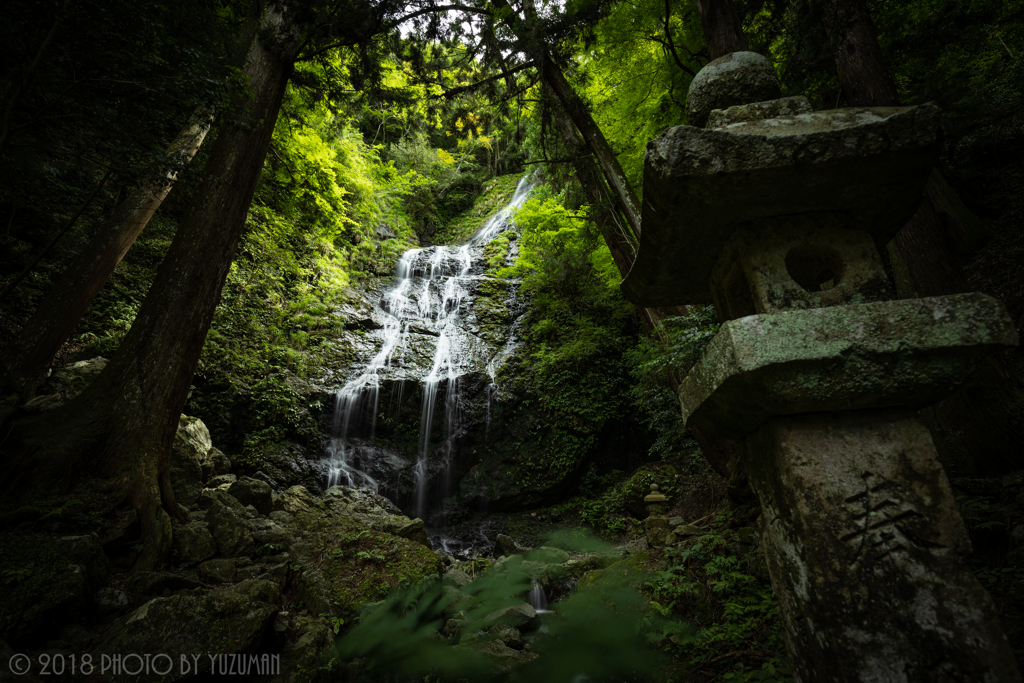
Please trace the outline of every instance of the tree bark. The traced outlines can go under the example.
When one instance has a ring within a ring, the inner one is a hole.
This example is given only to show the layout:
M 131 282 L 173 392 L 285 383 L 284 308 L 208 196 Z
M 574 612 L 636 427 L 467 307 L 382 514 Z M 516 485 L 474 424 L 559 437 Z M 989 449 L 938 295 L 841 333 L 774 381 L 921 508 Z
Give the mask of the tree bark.
M 1021 379 L 1014 377 L 999 357 L 989 357 L 980 362 L 977 370 L 954 395 L 922 412 L 922 418 L 934 434 L 940 458 L 954 476 L 1000 475 L 1018 467 L 1022 450 L 1018 435 L 1021 426 L 1011 407 L 1024 396 Z M 989 237 L 986 226 L 966 208 L 938 171 L 933 171 L 925 188 L 925 197 L 918 211 L 887 246 L 899 298 L 936 296 L 969 291 L 964 271 L 970 256 Z M 900 102 L 897 89 L 885 63 L 865 0 L 828 0 L 823 8 L 823 23 L 833 48 L 842 85 L 850 106 L 898 106 Z
M 697 6 L 703 32 L 709 51 L 709 59 L 713 60 L 734 52 L 745 51 L 749 49 L 747 40 L 743 32 L 739 16 L 736 12 L 730 0 L 697 0 Z
M 885 62 L 865 0 L 828 0 L 821 9 L 824 26 L 831 42 L 841 82 L 849 103 L 858 106 L 896 106 L 899 101 L 898 91 Z
M 543 42 L 533 34 L 533 30 L 512 10 L 505 20 L 517 35 L 533 48 L 530 57 L 538 64 L 541 77 L 550 88 L 596 157 L 606 182 L 614 190 L 634 240 L 640 236 L 640 204 L 635 192 L 627 180 L 615 153 L 591 115 L 587 106 L 567 81 L 547 50 L 543 49 Z M 507 0 L 493 0 L 497 8 L 510 9 Z
M 7 384 L 17 387 L 45 370 L 95 297 L 171 190 L 180 167 L 186 165 L 194 156 L 210 128 L 211 116 L 205 108 L 199 108 L 165 153 L 173 163 L 155 178 L 141 182 L 115 210 L 111 217 L 86 247 L 53 284 L 21 331 L 16 342 L 4 362 Z
M 577 179 L 581 184 L 593 212 L 591 217 L 601 232 L 621 275 L 625 276 L 632 266 L 636 252 L 636 243 L 628 232 L 620 213 L 622 205 L 605 184 L 600 170 L 581 139 L 571 117 L 559 106 L 554 106 L 552 118 L 575 169 Z M 717 439 L 691 427 L 691 431 L 710 467 L 730 482 L 730 495 L 738 499 L 744 499 L 750 495 L 742 468 L 742 448 L 738 442 L 726 439 Z M 664 341 L 663 310 L 655 308 L 637 308 L 649 336 Z M 670 372 L 667 379 L 673 392 L 678 394 L 681 378 Z M 672 311 L 677 314 L 686 313 L 684 309 Z M 548 92 L 555 96 L 554 90 L 548 87 Z
M 260 38 L 253 42 L 243 73 L 249 84 L 249 93 L 235 97 L 233 118 L 222 124 L 206 168 L 206 177 L 174 239 L 136 319 L 117 353 L 96 380 L 68 405 L 35 418 L 26 418 L 13 425 L 18 449 L 9 471 L 8 494 L 32 495 L 40 490 L 67 489 L 84 470 L 105 478 L 139 512 L 145 547 L 136 563 L 136 570 L 150 570 L 169 553 L 171 536 L 168 512 L 180 515 L 169 482 L 170 453 L 179 418 L 225 280 L 242 233 L 292 67 L 296 41 L 282 26 L 282 15 L 270 9 L 264 19 Z

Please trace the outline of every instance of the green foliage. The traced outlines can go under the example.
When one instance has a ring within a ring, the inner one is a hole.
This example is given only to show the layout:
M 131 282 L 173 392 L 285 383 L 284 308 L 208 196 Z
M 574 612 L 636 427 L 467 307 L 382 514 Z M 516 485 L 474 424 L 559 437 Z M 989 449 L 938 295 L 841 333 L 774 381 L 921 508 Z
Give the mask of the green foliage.
M 706 55 L 701 53 L 704 41 L 698 17 L 692 3 L 672 3 L 672 7 L 658 0 L 641 0 L 636 2 L 614 4 L 608 15 L 595 28 L 594 41 L 575 84 L 581 95 L 592 104 L 594 117 L 608 141 L 617 152 L 619 161 L 629 181 L 639 194 L 642 190 L 641 178 L 647 142 L 660 134 L 666 127 L 686 123 L 686 95 L 692 77 L 706 62 Z
M 654 457 L 667 458 L 683 453 L 688 454 L 692 467 L 699 467 L 702 461 L 699 448 L 685 429 L 679 410 L 678 400 L 670 384 L 670 375 L 680 379 L 685 378 L 719 328 L 713 305 L 692 306 L 687 315 L 664 318 L 662 326 L 654 336 L 645 338 L 634 348 L 629 351 L 626 356 L 634 382 L 629 389 L 630 396 L 640 409 L 643 421 L 656 433 L 656 439 L 649 452 Z
M 657 614 L 668 621 L 663 633 L 653 632 L 661 648 L 689 666 L 692 673 L 715 665 L 723 680 L 792 682 L 792 676 L 785 661 L 780 622 L 777 618 L 778 605 L 759 552 L 741 544 L 734 533 L 720 528 L 727 515 L 720 515 L 714 530 L 688 545 L 679 546 L 666 552 L 666 568 L 653 574 L 645 585 L 644 590 Z M 752 667 L 742 661 L 732 664 L 730 653 L 753 656 L 758 663 Z M 678 627 L 680 618 L 690 622 L 696 627 L 690 630 Z
M 542 189 L 513 214 L 520 235 L 515 266 L 500 271 L 502 275 L 520 278 L 520 288 L 532 301 L 527 328 L 525 354 L 517 354 L 502 370 L 502 376 L 513 378 L 534 397 L 522 402 L 523 409 L 538 410 L 549 418 L 535 424 L 531 436 L 539 446 L 523 455 L 513 476 L 527 486 L 538 487 L 563 478 L 580 466 L 585 456 L 595 448 L 603 427 L 630 408 L 626 399 L 627 379 L 622 362 L 622 352 L 635 342 L 635 314 L 618 291 L 618 274 L 604 241 L 582 211 L 570 211 L 562 205 L 563 198 Z
M 498 636 L 485 631 L 499 622 L 494 613 L 520 603 L 531 584 L 527 574 L 503 573 L 491 570 L 460 589 L 464 596 L 446 593 L 438 580 L 427 581 L 399 590 L 361 615 L 358 625 L 337 644 L 342 659 L 357 659 L 364 663 L 364 680 L 377 680 L 385 674 L 403 680 L 423 676 L 451 679 L 485 680 L 494 666 L 473 643 L 483 643 Z M 558 617 L 547 622 L 546 633 L 537 637 L 532 647 L 542 657 L 512 670 L 508 675 L 517 681 L 561 682 L 582 675 L 593 681 L 614 680 L 624 676 L 650 675 L 660 661 L 645 645 L 639 634 L 643 604 L 638 594 L 622 582 L 609 579 L 557 605 Z M 437 632 L 445 623 L 448 614 L 458 615 L 460 634 L 448 639 L 438 637 Z
M 559 513 L 576 512 L 581 521 L 600 533 L 614 535 L 634 528 L 635 522 L 631 517 L 630 506 L 635 510 L 643 510 L 643 498 L 651 492 L 650 485 L 656 483 L 663 494 L 671 496 L 676 493 L 676 471 L 668 465 L 651 464 L 645 466 L 624 480 L 620 471 L 613 471 L 584 488 L 584 495 L 578 496 L 555 508 Z M 593 489 L 606 486 L 601 494 L 595 493 Z

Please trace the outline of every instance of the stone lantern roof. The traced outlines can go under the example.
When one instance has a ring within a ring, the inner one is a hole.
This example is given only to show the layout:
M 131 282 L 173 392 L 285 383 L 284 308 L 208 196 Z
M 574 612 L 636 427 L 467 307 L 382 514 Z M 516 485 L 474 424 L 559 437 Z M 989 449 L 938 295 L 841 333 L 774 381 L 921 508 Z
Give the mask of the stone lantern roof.
M 712 117 L 712 123 L 726 121 L 714 130 L 676 125 L 648 144 L 643 183 L 642 229 L 636 261 L 621 286 L 627 300 L 646 307 L 712 303 L 710 280 L 716 261 L 735 230 L 766 218 L 827 212 L 845 228 L 866 231 L 880 247 L 889 241 L 917 208 L 930 171 L 940 150 L 939 107 L 929 104 L 916 107 L 852 108 L 729 123 L 729 116 Z

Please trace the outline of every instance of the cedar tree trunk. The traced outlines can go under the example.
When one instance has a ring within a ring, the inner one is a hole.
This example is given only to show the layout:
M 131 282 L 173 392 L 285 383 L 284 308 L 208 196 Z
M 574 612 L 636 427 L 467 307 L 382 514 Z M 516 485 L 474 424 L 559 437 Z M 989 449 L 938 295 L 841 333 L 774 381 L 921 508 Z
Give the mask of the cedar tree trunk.
M 703 33 L 709 50 L 709 59 L 713 60 L 731 53 L 741 51 L 747 51 L 749 47 L 738 15 L 735 11 L 730 0 L 697 0 L 697 6 Z
M 156 177 L 141 182 L 116 209 L 111 217 L 84 249 L 53 284 L 21 331 L 4 362 L 7 384 L 17 387 L 25 380 L 31 380 L 48 366 L 81 318 L 88 306 L 113 272 L 127 251 L 141 233 L 172 188 L 179 168 L 187 164 L 194 156 L 210 128 L 211 116 L 204 108 L 197 110 L 166 151 L 174 164 Z
M 84 471 L 109 479 L 117 492 L 139 513 L 145 545 L 135 567 L 138 572 L 153 568 L 170 551 L 171 529 L 167 511 L 180 516 L 168 479 L 171 446 L 202 347 L 245 224 L 248 211 L 270 142 L 292 65 L 295 50 L 293 37 L 282 30 L 282 17 L 271 9 L 264 18 L 261 36 L 253 43 L 243 71 L 251 90 L 235 99 L 234 117 L 221 125 L 206 168 L 207 179 L 203 182 L 160 267 L 152 287 L 120 349 L 97 379 L 78 397 L 62 408 L 14 424 L 19 449 L 9 466 L 8 492 L 30 495 L 42 489 L 68 488 Z
M 1019 378 L 1014 378 L 1001 357 L 991 356 L 979 363 L 978 369 L 955 394 L 921 413 L 933 433 L 942 460 L 954 476 L 999 475 L 1018 468 L 1022 450 L 1018 435 L 1019 419 L 1011 408 L 1024 395 Z M 924 200 L 918 211 L 887 246 L 899 298 L 938 296 L 969 291 L 964 271 L 969 257 L 986 237 L 986 228 L 966 207 L 937 171 L 933 171 L 926 187 Z M 828 0 L 822 10 L 823 23 L 832 45 L 841 82 L 850 106 L 896 106 L 900 104 L 896 87 L 885 63 L 865 0 Z

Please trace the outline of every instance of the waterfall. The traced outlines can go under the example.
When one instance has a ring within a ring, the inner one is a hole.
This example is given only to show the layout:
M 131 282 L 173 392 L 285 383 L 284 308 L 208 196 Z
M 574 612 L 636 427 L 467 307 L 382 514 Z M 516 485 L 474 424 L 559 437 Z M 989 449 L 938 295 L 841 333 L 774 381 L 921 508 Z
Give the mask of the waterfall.
M 403 254 L 397 265 L 394 286 L 383 294 L 380 306 L 383 319 L 380 347 L 364 368 L 337 391 L 331 439 L 328 446 L 327 484 L 379 489 L 379 484 L 358 461 L 351 442 L 357 434 L 374 434 L 382 377 L 388 377 L 410 350 L 410 332 L 420 340 L 436 336 L 429 373 L 417 378 L 422 384 L 422 401 L 416 462 L 413 470 L 415 478 L 414 512 L 422 518 L 430 506 L 431 457 L 436 464 L 438 450 L 431 445 L 439 386 L 445 385 L 444 415 L 439 474 L 433 477 L 444 495 L 449 491 L 455 457 L 455 438 L 459 425 L 459 378 L 473 367 L 482 365 L 491 377 L 492 387 L 496 370 L 514 350 L 514 340 L 507 340 L 502 348 L 485 359 L 474 357 L 475 350 L 461 326 L 470 307 L 471 284 L 482 261 L 483 246 L 509 227 L 512 210 L 524 202 L 533 184 L 525 176 L 519 182 L 509 204 L 493 216 L 462 245 L 412 249 Z M 488 425 L 493 391 L 488 387 Z

